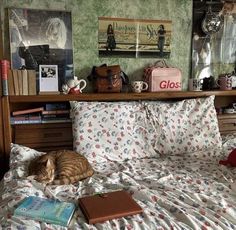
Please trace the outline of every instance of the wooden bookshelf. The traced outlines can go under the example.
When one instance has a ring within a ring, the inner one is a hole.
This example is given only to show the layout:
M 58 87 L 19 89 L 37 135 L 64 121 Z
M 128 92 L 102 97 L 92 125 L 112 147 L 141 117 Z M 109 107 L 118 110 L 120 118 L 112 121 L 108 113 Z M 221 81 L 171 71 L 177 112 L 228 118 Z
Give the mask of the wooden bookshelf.
M 57 95 L 46 95 L 24 96 L 9 96 L 9 101 L 10 103 L 45 102 L 50 102 L 73 101 L 120 101 L 125 100 L 123 101 L 132 100 L 157 100 L 166 99 L 187 98 L 204 97 L 213 95 L 222 97 L 223 96 L 229 97 L 236 96 L 236 90 L 229 91 L 203 91 L 197 92 L 183 91 L 165 92 L 167 91 L 159 92 L 154 92 L 132 93 L 83 93 L 79 95 L 63 95 L 65 94 Z

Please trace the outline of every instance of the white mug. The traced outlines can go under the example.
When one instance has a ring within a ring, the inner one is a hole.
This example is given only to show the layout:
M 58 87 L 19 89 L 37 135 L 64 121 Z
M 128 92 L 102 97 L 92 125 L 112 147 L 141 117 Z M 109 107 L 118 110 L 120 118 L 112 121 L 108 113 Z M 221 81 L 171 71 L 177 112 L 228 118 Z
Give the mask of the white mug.
M 132 81 L 131 83 L 132 91 L 138 93 L 142 93 L 140 92 L 144 91 L 148 89 L 148 84 L 146 82 L 142 81 Z
M 202 89 L 202 80 L 200 79 L 195 79 L 191 78 L 190 80 L 189 78 L 189 91 L 201 91 Z
M 86 86 L 87 84 L 85 80 L 83 79 L 78 80 L 76 76 L 74 79 L 71 79 L 67 81 L 67 83 L 62 86 L 63 93 L 66 94 L 77 94 L 82 93 L 82 91 Z

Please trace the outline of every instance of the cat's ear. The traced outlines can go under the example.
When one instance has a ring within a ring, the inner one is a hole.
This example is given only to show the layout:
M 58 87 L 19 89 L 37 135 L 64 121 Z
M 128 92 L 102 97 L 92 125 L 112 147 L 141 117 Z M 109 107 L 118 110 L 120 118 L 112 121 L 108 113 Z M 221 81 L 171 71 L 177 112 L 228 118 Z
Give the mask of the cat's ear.
M 47 159 L 46 163 L 46 167 L 49 168 L 52 166 L 51 160 L 49 159 Z

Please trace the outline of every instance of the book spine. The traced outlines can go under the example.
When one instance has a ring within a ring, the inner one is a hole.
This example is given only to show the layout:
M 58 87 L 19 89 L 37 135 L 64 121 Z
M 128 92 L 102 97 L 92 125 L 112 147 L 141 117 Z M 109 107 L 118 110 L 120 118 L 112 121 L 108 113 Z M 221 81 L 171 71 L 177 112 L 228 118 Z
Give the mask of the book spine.
M 22 70 L 21 69 L 22 75 L 22 81 L 23 91 L 23 95 L 28 95 L 28 73 L 26 69 Z
M 45 105 L 45 109 L 46 111 L 61 110 L 68 110 L 68 106 L 66 104 L 60 103 L 53 103 L 55 104 L 50 103 L 46 103 Z
M 48 120 L 42 119 L 42 122 L 40 123 L 70 123 L 73 121 L 70 119 L 62 119 L 64 120 L 58 119 L 60 120 L 56 119 Z
M 13 120 L 12 119 L 11 124 L 41 124 L 42 123 L 41 120 Z
M 45 110 L 41 113 L 44 114 L 69 114 L 70 110 L 57 110 L 45 111 Z
M 8 71 L 10 68 L 10 62 L 7 60 L 1 60 L 1 71 L 2 85 L 3 95 L 6 96 L 8 95 L 8 78 L 7 80 L 8 75 Z
M 24 110 L 21 110 L 12 112 L 12 114 L 13 116 L 25 114 L 29 113 L 40 112 L 41 112 L 45 109 L 42 107 L 38 108 Z
M 59 225 L 66 227 L 67 227 L 67 223 L 63 222 L 65 221 L 59 220 L 58 220 L 46 218 L 39 216 L 35 217 L 34 215 L 25 213 L 26 212 L 17 212 L 16 215 L 23 216 L 29 218 L 31 218 L 37 221 L 41 221 L 47 223 Z

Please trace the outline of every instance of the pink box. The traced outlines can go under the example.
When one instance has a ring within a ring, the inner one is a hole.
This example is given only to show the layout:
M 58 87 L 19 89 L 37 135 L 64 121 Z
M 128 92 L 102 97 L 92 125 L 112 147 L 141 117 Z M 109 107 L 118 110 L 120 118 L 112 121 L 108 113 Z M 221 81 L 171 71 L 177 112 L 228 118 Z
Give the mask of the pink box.
M 150 92 L 165 91 L 181 91 L 182 89 L 182 77 L 181 70 L 177 68 L 169 67 L 167 68 L 157 68 L 151 69 L 153 70 L 149 72 L 149 76 L 147 80 L 149 85 L 149 90 Z

